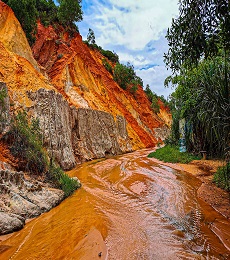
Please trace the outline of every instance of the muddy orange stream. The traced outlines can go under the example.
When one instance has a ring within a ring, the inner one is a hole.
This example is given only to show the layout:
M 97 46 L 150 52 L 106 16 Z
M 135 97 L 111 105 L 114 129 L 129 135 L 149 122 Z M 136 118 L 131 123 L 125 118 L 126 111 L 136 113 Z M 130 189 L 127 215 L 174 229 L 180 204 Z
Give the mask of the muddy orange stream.
M 143 150 L 121 156 L 108 159 L 95 161 L 84 164 L 68 173 L 72 176 L 76 176 L 82 181 L 82 187 L 57 207 L 26 224 L 24 229 L 15 233 L 8 239 L 0 243 L 0 259 L 111 259 L 121 260 L 128 259 L 230 259 L 230 226 L 227 220 L 205 203 L 198 199 L 196 195 L 197 190 L 200 185 L 200 181 L 188 174 L 173 169 L 167 166 L 158 164 L 152 159 L 146 157 L 148 150 Z

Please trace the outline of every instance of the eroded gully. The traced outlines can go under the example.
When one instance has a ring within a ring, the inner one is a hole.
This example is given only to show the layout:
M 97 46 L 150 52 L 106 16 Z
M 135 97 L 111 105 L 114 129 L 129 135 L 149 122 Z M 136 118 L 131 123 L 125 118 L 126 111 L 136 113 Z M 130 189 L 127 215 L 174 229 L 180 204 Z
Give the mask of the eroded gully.
M 196 193 L 201 183 L 198 179 L 189 174 L 175 170 L 167 166 L 159 164 L 153 159 L 147 158 L 148 150 L 143 150 L 104 160 L 99 160 L 86 163 L 68 173 L 72 176 L 76 176 L 82 181 L 82 187 L 57 207 L 26 224 L 25 228 L 0 243 L 0 259 L 110 259 L 122 260 L 139 259 L 230 259 L 230 222 L 197 197 Z

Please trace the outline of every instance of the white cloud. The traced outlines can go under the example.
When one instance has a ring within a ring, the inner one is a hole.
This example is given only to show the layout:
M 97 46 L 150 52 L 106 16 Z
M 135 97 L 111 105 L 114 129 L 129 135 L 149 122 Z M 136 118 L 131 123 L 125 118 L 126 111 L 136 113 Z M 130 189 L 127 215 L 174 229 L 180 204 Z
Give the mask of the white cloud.
M 156 66 L 145 70 L 136 70 L 137 75 L 143 79 L 144 79 L 144 83 L 145 85 L 149 84 L 151 88 L 151 90 L 158 94 L 159 95 L 164 95 L 166 99 L 166 97 L 172 92 L 172 89 L 170 88 L 165 88 L 164 85 L 164 79 L 170 75 L 170 72 L 164 67 L 166 66 Z
M 157 94 L 164 94 L 166 97 L 170 91 L 164 88 L 164 80 L 170 73 L 164 68 L 163 57 L 164 52 L 167 52 L 168 47 L 164 36 L 167 28 L 170 27 L 172 18 L 176 16 L 178 12 L 178 0 L 124 0 L 83 0 L 84 18 L 83 22 L 79 24 L 80 31 L 85 39 L 89 27 L 94 30 L 97 44 L 106 49 L 114 50 L 119 56 L 122 63 L 129 62 L 134 65 L 137 73 L 143 80 L 145 84 L 149 84 Z M 145 71 L 140 69 L 145 67 Z M 151 68 L 156 65 L 158 67 Z
M 112 7 L 103 5 L 100 4 L 100 9 L 98 14 L 92 18 L 96 21 L 101 21 L 101 23 L 95 23 L 95 29 L 101 31 L 98 41 L 99 44 L 104 45 L 114 42 L 119 42 L 119 44 L 127 46 L 130 50 L 137 50 L 141 49 L 150 41 L 159 39 L 161 32 L 170 26 L 172 17 L 176 15 L 178 11 L 177 0 L 156 0 L 148 1 L 150 0 L 135 1 L 127 0 L 129 1 L 111 0 Z
M 119 52 L 118 50 L 117 54 L 119 55 L 119 60 L 121 63 L 125 63 L 129 62 L 133 65 L 135 66 L 133 67 L 141 67 L 141 68 L 148 64 L 151 64 L 152 61 L 146 57 L 142 55 L 133 55 L 127 52 Z

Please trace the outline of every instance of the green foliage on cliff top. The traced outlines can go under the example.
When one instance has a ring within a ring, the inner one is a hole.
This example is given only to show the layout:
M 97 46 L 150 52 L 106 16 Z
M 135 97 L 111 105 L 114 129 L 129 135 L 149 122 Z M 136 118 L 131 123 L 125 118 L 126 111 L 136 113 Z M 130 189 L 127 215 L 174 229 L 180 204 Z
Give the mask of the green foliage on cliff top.
M 114 74 L 113 72 L 114 78 L 114 79 L 118 84 L 121 88 L 125 90 L 128 89 L 132 92 L 135 93 L 139 84 L 141 86 L 143 87 L 143 82 L 141 78 L 137 76 L 134 70 L 134 67 L 129 63 L 126 64 L 128 65 L 122 65 L 124 64 L 117 63 L 114 69 Z
M 54 1 L 52 0 L 3 0 L 6 4 L 10 6 L 14 12 L 17 18 L 21 24 L 24 31 L 30 44 L 32 44 L 34 41 L 37 29 L 37 20 L 40 19 L 42 23 L 46 26 L 54 23 L 58 23 L 69 29 L 77 30 L 75 23 L 82 20 L 83 13 L 81 7 L 81 0 L 59 0 L 59 5 L 56 6 Z
M 58 1 L 60 5 L 58 6 L 57 17 L 60 22 L 64 25 L 70 25 L 70 26 L 75 22 L 81 21 L 84 18 L 82 17 L 83 13 L 81 7 L 81 0 L 58 0 Z
M 104 67 L 105 67 L 108 72 L 111 72 L 109 73 L 113 75 L 113 69 L 109 62 L 105 59 L 102 59 L 102 63 Z

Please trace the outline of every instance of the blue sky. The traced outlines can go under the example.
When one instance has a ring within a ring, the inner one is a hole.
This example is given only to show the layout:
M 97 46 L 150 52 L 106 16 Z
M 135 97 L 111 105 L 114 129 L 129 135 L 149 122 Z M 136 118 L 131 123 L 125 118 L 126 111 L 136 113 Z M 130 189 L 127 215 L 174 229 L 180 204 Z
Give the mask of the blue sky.
M 137 75 L 143 79 L 144 85 L 149 84 L 152 90 L 158 94 L 167 97 L 173 90 L 164 88 L 164 79 L 171 73 L 165 67 L 163 60 L 163 53 L 167 52 L 168 46 L 165 38 L 166 30 L 171 24 L 172 18 L 177 16 L 178 12 L 178 0 L 106 0 L 82 0 L 82 6 L 84 14 L 83 21 L 78 23 L 79 30 L 84 39 L 86 39 L 89 28 L 93 29 L 96 37 L 96 43 L 106 49 L 116 52 L 119 56 L 120 62 L 125 64 L 129 62 L 134 65 Z

